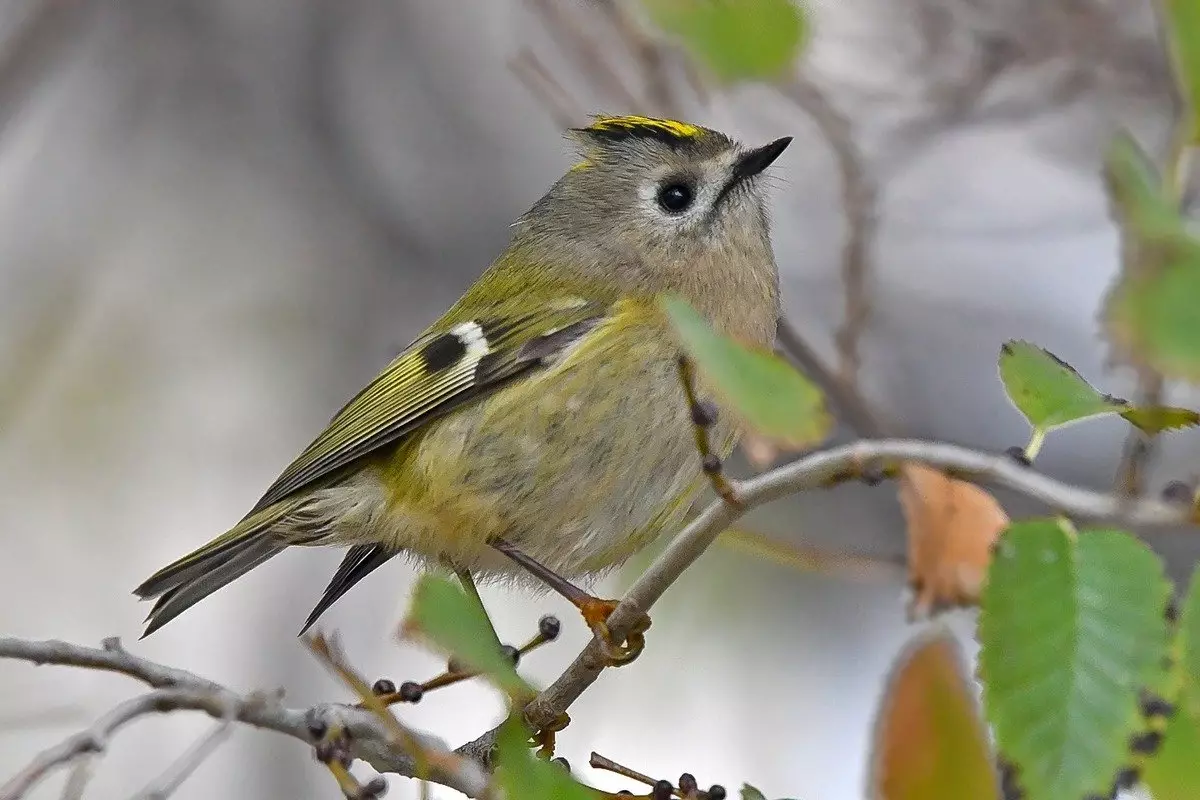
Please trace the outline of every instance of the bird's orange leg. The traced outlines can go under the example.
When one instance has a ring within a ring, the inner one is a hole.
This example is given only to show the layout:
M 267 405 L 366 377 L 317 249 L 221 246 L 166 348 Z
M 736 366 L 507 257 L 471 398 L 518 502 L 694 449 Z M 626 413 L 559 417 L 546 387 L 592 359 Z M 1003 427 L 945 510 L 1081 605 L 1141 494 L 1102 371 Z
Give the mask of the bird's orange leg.
M 611 666 L 620 666 L 632 662 L 641 652 L 645 644 L 645 632 L 649 629 L 651 622 L 648 616 L 643 616 L 625 638 L 624 642 L 615 642 L 607 626 L 607 620 L 617 605 L 617 601 L 595 597 L 544 565 L 517 549 L 505 540 L 496 538 L 488 543 L 578 608 L 588 626 L 596 635 L 605 658 Z

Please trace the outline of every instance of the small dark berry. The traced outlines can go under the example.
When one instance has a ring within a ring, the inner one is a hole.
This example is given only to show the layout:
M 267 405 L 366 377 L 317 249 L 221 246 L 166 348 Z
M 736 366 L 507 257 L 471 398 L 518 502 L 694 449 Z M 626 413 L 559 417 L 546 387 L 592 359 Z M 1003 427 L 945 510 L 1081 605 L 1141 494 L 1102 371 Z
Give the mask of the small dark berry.
M 709 788 L 707 794 L 708 800 L 724 800 L 727 796 L 725 788 L 720 785 L 714 785 Z
M 680 793 L 686 796 L 692 795 L 698 791 L 698 785 L 695 777 L 689 773 L 683 773 L 678 780 L 678 786 Z
M 372 692 L 376 695 L 390 695 L 396 693 L 396 686 L 392 680 L 385 678 L 381 678 L 372 685 Z
M 632 792 L 628 790 L 621 790 L 617 792 L 617 795 L 624 796 L 633 796 Z
M 1195 497 L 1193 488 L 1181 481 L 1176 480 L 1168 483 L 1161 492 L 1161 496 L 1164 501 L 1184 505 L 1191 505 L 1194 501 Z
M 422 699 L 424 690 L 421 684 L 411 681 L 407 681 L 402 683 L 399 690 L 399 694 L 402 701 L 412 703 L 417 703 Z
M 507 644 L 502 646 L 501 650 L 504 657 L 510 661 L 515 666 L 519 663 L 520 655 L 518 648 Z
M 1024 448 L 1017 446 L 1013 446 L 1005 449 L 1005 454 L 1010 458 L 1019 464 L 1027 467 L 1032 465 L 1032 462 L 1026 453 Z
M 553 641 L 557 639 L 561 631 L 561 622 L 558 617 L 551 615 L 544 615 L 539 621 L 538 625 L 540 635 L 547 641 Z
M 307 716 L 306 721 L 307 728 L 310 735 L 314 740 L 319 740 L 323 738 L 328 730 L 327 723 L 317 715 L 314 711 L 310 711 Z
M 863 466 L 860 471 L 860 479 L 865 485 L 874 487 L 880 485 L 884 480 L 886 476 L 881 466 L 876 463 L 871 463 Z
M 1149 731 L 1132 737 L 1129 746 L 1132 753 L 1142 755 L 1153 755 L 1161 745 L 1162 741 L 1162 733 L 1158 731 Z
M 659 780 L 654 786 L 651 793 L 651 800 L 670 800 L 673 792 L 673 786 L 668 780 Z
M 1114 788 L 1117 792 L 1133 788 L 1140 780 L 1140 773 L 1138 769 L 1132 767 L 1128 767 L 1120 771 L 1117 775 L 1114 784 Z
M 363 786 L 360 795 L 366 800 L 376 800 L 386 795 L 388 788 L 388 783 L 386 779 L 381 776 L 376 776 Z
M 715 424 L 718 418 L 718 411 L 715 405 L 711 401 L 705 400 L 697 400 L 691 410 L 692 420 L 695 425 L 702 427 L 709 427 Z
M 552 759 L 550 763 L 558 766 L 565 770 L 565 771 L 570 772 L 571 768 L 569 763 L 567 759 L 563 757 L 557 757 Z
M 716 474 L 720 472 L 722 468 L 722 463 L 720 458 L 714 454 L 708 454 L 703 457 L 702 463 L 702 467 L 705 472 L 709 474 Z

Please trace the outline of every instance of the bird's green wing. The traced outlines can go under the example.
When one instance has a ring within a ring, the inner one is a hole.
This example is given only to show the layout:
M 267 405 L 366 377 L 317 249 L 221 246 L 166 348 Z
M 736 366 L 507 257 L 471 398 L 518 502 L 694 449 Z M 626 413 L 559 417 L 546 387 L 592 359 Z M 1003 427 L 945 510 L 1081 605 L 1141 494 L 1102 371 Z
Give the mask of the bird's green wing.
M 335 415 L 328 426 L 275 481 L 248 517 L 302 489 L 312 486 L 372 452 L 395 443 L 427 422 L 498 389 L 514 379 L 553 360 L 605 317 L 607 306 L 573 297 L 516 315 L 496 312 L 425 334 L 394 359 L 388 367 Z

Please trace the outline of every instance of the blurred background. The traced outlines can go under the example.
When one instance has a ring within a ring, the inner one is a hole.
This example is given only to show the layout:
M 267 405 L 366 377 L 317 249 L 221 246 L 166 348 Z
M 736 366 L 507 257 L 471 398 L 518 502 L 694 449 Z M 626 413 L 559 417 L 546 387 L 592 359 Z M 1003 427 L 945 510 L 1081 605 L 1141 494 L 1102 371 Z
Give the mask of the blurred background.
M 811 4 L 812 38 L 793 80 L 781 85 L 700 86 L 682 56 L 599 0 L 3 0 L 0 20 L 0 633 L 90 643 L 117 634 L 139 653 L 243 689 L 284 687 L 293 705 L 345 697 L 294 636 L 341 554 L 297 551 L 266 564 L 135 647 L 145 609 L 129 593 L 146 575 L 232 524 L 341 404 L 448 305 L 507 243 L 508 227 L 571 162 L 560 129 L 592 112 L 673 114 L 753 141 L 797 137 L 775 170 L 775 240 L 790 321 L 831 365 L 845 315 L 843 254 L 848 218 L 857 219 L 867 264 L 860 375 L 866 397 L 891 431 L 995 449 L 1023 443 L 1028 432 L 995 377 L 1000 342 L 1027 337 L 1067 359 L 1106 391 L 1131 396 L 1133 376 L 1109 367 L 1095 312 L 1118 267 L 1118 244 L 1097 172 L 1104 147 L 1120 125 L 1162 153 L 1172 115 L 1169 79 L 1150 4 L 1144 0 L 820 0 Z M 888 663 L 914 630 L 904 619 L 903 523 L 893 486 L 803 496 L 754 513 L 744 527 L 789 545 L 863 558 L 806 572 L 723 546 L 713 549 L 662 601 L 645 655 L 631 668 L 608 672 L 574 709 L 558 751 L 580 767 L 592 749 L 657 777 L 694 771 L 702 784 L 753 782 L 768 795 L 831 800 L 862 797 L 872 713 Z M 130 694 L 130 681 L 100 674 L 0 663 L 0 777 Z M 297 741 L 242 729 L 178 791 L 177 798 L 333 798 L 337 788 Z M 440 661 L 393 639 L 413 575 L 398 562 L 376 572 L 323 618 L 367 676 L 423 680 Z M 120 737 L 93 778 L 88 797 L 126 798 L 180 753 L 210 722 L 179 715 L 145 722 Z M 585 642 L 585 631 L 565 603 L 484 590 L 504 639 L 526 639 L 542 612 L 560 613 L 567 633 L 524 667 L 533 681 L 552 680 Z M 1110 487 L 1125 427 L 1098 421 L 1053 435 L 1038 464 L 1060 479 Z M 430 696 L 403 717 L 458 744 L 493 724 L 500 705 L 483 686 L 463 686 Z M 1197 434 L 1172 434 L 1149 484 L 1196 473 Z M 1200 547 L 1171 531 L 1152 539 L 1178 575 L 1188 573 Z M 969 640 L 974 616 L 956 611 L 943 621 Z M 394 778 L 391 797 L 417 797 L 416 783 Z M 584 778 L 613 789 L 629 785 L 583 769 Z M 1034 509 L 1002 496 L 1014 517 Z M 59 778 L 33 796 L 58 797 Z M 847 164 L 859 193 L 843 191 Z

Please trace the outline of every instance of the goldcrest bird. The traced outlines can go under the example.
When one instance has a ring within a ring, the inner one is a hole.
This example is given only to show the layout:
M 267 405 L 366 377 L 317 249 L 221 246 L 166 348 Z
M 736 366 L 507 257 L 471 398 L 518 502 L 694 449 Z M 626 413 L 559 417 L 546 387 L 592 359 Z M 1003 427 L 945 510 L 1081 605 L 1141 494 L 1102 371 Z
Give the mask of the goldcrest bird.
M 750 149 L 715 130 L 678 121 L 635 116 L 602 117 L 569 132 L 582 157 L 515 225 L 509 246 L 459 301 L 348 402 L 233 529 L 153 575 L 134 591 L 143 599 L 156 598 L 144 635 L 151 633 L 205 597 L 291 546 L 329 545 L 350 548 L 303 629 L 364 577 L 397 555 L 454 569 L 462 579 L 504 579 L 561 592 L 579 607 L 615 663 L 634 657 L 642 642 L 609 643 L 604 622 L 614 603 L 592 597 L 569 581 L 600 576 L 666 531 L 676 529 L 706 480 L 679 371 L 679 347 L 656 299 L 665 292 L 682 297 L 719 331 L 753 345 L 772 343 L 778 314 L 778 273 L 770 241 L 762 175 L 790 143 L 790 136 Z M 737 426 L 723 414 L 710 431 L 714 453 L 726 458 L 737 442 Z

